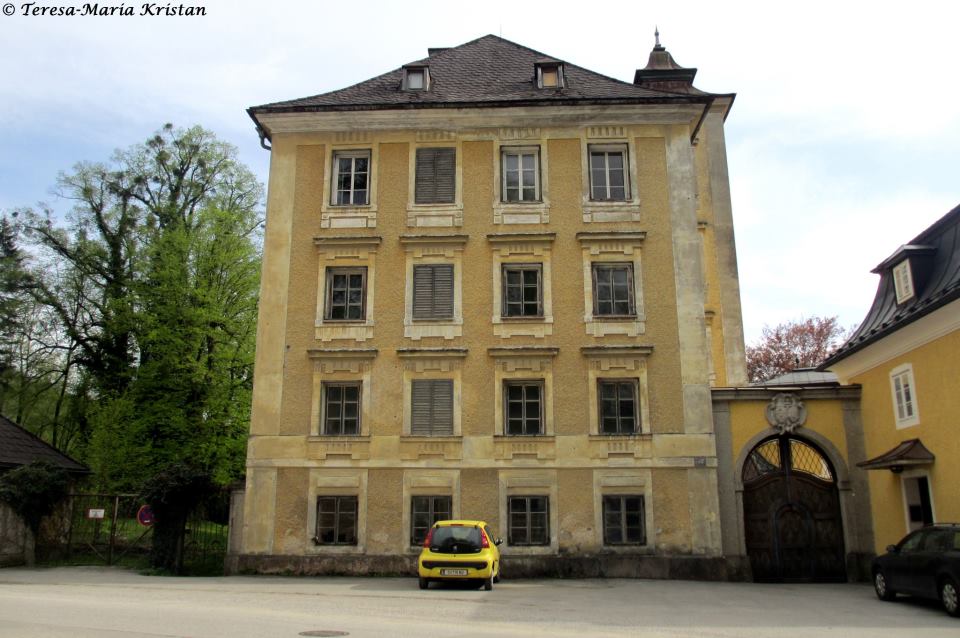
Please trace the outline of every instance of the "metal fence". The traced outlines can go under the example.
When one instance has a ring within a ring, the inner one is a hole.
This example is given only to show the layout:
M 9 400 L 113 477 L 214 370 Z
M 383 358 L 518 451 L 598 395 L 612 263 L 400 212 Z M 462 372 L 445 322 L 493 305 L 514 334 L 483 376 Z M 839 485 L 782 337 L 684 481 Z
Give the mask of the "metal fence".
M 138 519 L 138 513 L 145 504 L 134 494 L 71 494 L 68 502 L 59 511 L 57 515 L 46 522 L 38 549 L 39 557 L 46 562 L 67 562 L 71 564 L 110 565 L 120 564 L 135 567 L 148 567 L 152 543 L 153 527 Z M 184 574 L 222 574 L 228 539 L 229 504 L 227 494 L 218 494 L 198 507 L 188 521 L 184 531 L 182 564 Z

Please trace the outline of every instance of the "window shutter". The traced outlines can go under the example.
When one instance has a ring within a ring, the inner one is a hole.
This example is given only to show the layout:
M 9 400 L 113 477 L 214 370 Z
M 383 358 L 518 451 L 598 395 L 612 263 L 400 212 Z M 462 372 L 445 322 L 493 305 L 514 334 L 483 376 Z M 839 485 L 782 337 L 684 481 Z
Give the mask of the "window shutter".
M 442 203 L 453 203 L 455 199 L 456 150 L 452 148 L 420 148 L 416 153 L 415 203 L 419 204 Z
M 449 435 L 453 434 L 453 381 L 448 379 L 437 380 L 416 380 L 412 382 L 411 411 L 411 434 L 416 436 Z
M 449 319 L 453 317 L 453 265 L 441 265 L 414 266 L 413 319 Z

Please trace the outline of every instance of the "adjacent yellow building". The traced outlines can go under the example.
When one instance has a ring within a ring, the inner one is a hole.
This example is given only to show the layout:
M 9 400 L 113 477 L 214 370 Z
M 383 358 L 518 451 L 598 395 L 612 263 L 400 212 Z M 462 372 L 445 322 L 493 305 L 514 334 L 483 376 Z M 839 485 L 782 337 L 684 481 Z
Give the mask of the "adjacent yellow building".
M 865 454 L 855 460 L 869 475 L 876 552 L 897 541 L 908 532 L 934 522 L 960 521 L 960 436 L 956 433 L 960 411 L 960 213 L 959 205 L 875 268 L 880 280 L 875 300 L 864 321 L 847 343 L 821 366 L 834 372 L 841 382 L 860 385 Z
M 732 576 L 723 549 L 711 385 L 745 385 L 743 338 L 723 126 L 734 95 L 705 93 L 692 86 L 696 70 L 680 67 L 659 43 L 631 83 L 615 80 L 492 35 L 456 47 L 430 50 L 430 56 L 343 90 L 249 109 L 271 158 L 253 406 L 246 484 L 234 570 L 304 573 L 413 573 L 413 559 L 431 522 L 445 518 L 483 519 L 503 538 L 504 573 L 722 578 Z

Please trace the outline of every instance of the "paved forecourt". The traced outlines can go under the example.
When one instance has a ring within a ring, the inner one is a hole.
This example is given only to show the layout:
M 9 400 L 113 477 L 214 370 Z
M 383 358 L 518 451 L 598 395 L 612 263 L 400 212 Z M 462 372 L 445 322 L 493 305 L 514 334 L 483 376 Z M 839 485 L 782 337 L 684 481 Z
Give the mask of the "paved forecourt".
M 949 617 L 936 604 L 917 601 L 879 602 L 867 585 L 776 585 L 634 580 L 505 580 L 489 592 L 469 588 L 434 586 L 420 592 L 415 578 L 300 578 L 266 577 L 183 578 L 145 576 L 116 568 L 0 569 L 0 637 L 35 638 L 131 636 L 257 638 L 333 635 L 383 638 L 387 636 L 702 636 L 706 637 L 851 636 L 960 636 L 960 620 Z

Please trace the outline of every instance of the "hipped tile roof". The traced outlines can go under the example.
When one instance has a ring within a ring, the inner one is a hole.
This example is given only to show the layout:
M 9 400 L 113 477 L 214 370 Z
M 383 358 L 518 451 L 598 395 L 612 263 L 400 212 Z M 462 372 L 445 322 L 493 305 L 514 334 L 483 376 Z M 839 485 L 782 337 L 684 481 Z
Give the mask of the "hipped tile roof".
M 433 55 L 403 66 L 427 66 L 430 74 L 430 86 L 428 91 L 401 90 L 403 67 L 398 68 L 350 87 L 314 96 L 251 107 L 248 111 L 255 120 L 257 114 L 306 111 L 383 109 L 388 108 L 430 108 L 460 106 L 490 106 L 589 102 L 638 103 L 685 102 L 703 103 L 712 95 L 691 87 L 683 92 L 651 89 L 614 79 L 569 63 L 563 62 L 564 87 L 560 89 L 539 89 L 535 83 L 535 64 L 551 57 L 494 35 L 488 35 L 459 46 L 440 50 Z

